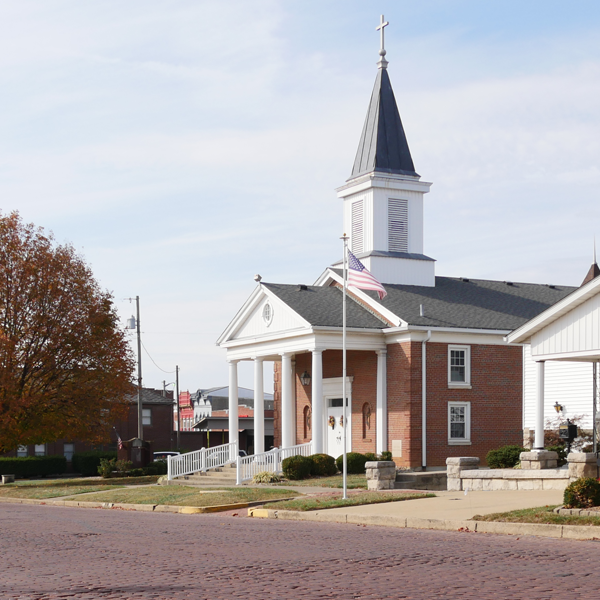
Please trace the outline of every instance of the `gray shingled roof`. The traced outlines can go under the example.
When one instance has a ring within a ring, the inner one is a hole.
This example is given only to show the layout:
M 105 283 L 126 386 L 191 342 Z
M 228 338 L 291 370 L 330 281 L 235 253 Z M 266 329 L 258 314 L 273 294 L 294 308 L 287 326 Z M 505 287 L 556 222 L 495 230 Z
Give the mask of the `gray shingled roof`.
M 367 114 L 352 171 L 351 178 L 375 171 L 379 172 L 413 176 L 418 176 L 415 170 L 389 77 L 386 68 L 378 69 L 378 71 Z
M 312 325 L 319 326 L 342 327 L 342 291 L 335 287 L 305 286 L 265 283 L 261 283 Z M 381 329 L 389 325 L 365 309 L 352 299 L 348 297 L 347 310 L 347 326 L 351 328 Z
M 149 388 L 142 388 L 142 404 L 173 404 L 174 401 L 173 398 L 163 397 L 161 393 L 153 389 Z M 133 403 L 137 403 L 137 386 L 134 392 L 128 396 L 128 400 Z
M 410 325 L 419 326 L 482 329 L 513 330 L 578 288 L 564 286 L 550 286 L 541 284 L 515 283 L 510 284 L 506 282 L 442 277 L 436 277 L 436 287 L 384 284 L 388 294 L 381 304 Z M 272 284 L 264 284 L 276 295 L 313 325 L 341 327 L 341 291 L 335 287 L 324 287 L 306 286 L 307 290 L 299 291 L 299 286 Z M 389 326 L 353 300 L 348 305 L 348 326 L 359 328 L 385 328 Z M 420 317 L 420 305 L 424 307 L 424 316 Z M 367 292 L 371 297 L 376 298 L 376 292 Z

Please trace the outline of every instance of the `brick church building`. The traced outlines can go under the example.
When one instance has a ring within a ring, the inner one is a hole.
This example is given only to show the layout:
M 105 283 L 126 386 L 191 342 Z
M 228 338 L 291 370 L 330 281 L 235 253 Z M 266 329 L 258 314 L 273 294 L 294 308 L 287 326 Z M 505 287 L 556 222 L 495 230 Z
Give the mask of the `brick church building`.
M 375 84 L 350 178 L 336 192 L 342 201 L 343 229 L 349 237 L 349 248 L 386 289 L 388 295 L 381 301 L 376 294 L 349 286 L 347 313 L 347 423 L 342 423 L 342 261 L 328 266 L 312 286 L 260 282 L 217 342 L 226 349 L 230 373 L 230 390 L 237 390 L 237 364 L 241 359 L 254 361 L 255 417 L 258 427 L 262 417 L 263 361 L 275 361 L 275 445 L 287 447 L 313 440 L 313 452 L 325 452 L 337 457 L 342 453 L 342 432 L 347 431 L 348 450 L 363 452 L 391 451 L 397 465 L 412 467 L 442 467 L 449 456 L 478 456 L 484 461 L 487 452 L 502 445 L 523 443 L 523 347 L 507 344 L 505 336 L 573 291 L 570 287 L 436 276 L 434 259 L 425 254 L 423 204 L 430 187 L 415 170 L 387 70 L 388 63 L 382 47 Z M 234 411 L 230 411 L 230 430 L 239 430 Z M 257 442 L 255 453 L 263 450 Z

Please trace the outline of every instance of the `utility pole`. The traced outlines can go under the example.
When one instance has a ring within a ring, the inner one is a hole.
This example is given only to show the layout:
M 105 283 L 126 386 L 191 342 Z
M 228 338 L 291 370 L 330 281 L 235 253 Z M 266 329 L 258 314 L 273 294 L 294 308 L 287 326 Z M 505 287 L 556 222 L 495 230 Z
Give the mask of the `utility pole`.
M 142 398 L 142 376 L 141 353 L 141 341 L 140 318 L 139 296 L 136 296 L 136 315 L 137 335 L 138 357 L 138 438 L 143 440 L 143 421 Z
M 180 451 L 180 437 L 181 423 L 180 412 L 179 389 L 179 368 L 176 364 L 176 383 L 175 381 L 176 389 L 177 415 L 177 451 Z

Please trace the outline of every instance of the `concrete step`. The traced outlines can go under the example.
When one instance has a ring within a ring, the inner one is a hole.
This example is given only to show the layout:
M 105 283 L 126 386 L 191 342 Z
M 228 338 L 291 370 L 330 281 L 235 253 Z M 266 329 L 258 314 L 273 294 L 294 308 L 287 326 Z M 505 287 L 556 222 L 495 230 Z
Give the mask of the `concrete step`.
M 396 475 L 395 489 L 410 489 L 440 491 L 447 489 L 447 476 L 446 471 L 426 471 L 424 472 L 409 472 L 405 473 L 401 472 Z
M 199 472 L 174 479 L 168 482 L 168 485 L 180 485 L 198 487 L 205 487 L 224 486 L 231 487 L 236 485 L 236 470 L 226 466 L 213 469 L 206 472 Z

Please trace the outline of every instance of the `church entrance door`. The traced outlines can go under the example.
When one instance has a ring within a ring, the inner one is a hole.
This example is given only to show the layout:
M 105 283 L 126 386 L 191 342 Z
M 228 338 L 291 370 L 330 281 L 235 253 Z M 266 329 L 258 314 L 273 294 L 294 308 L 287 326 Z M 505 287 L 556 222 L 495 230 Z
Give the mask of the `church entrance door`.
M 327 425 L 327 453 L 335 458 L 343 454 L 343 432 L 346 428 L 342 426 L 343 424 L 343 403 L 342 398 L 328 398 Z M 347 451 L 350 451 L 349 436 L 347 437 Z M 349 412 L 348 401 L 346 411 L 348 418 Z

